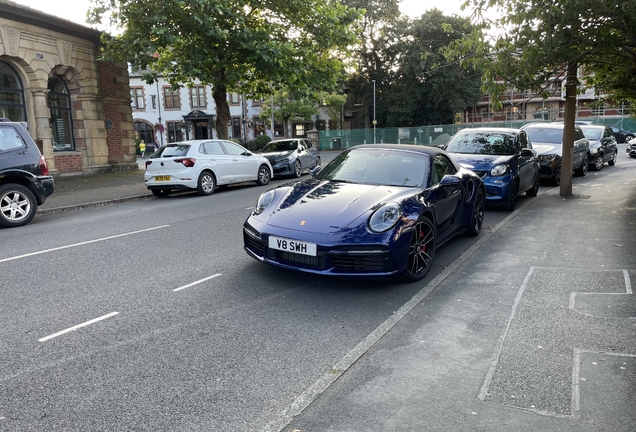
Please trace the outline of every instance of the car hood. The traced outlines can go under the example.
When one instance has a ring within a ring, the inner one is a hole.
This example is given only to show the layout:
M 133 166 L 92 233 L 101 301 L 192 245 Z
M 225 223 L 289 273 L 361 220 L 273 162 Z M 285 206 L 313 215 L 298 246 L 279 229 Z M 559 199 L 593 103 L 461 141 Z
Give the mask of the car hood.
M 335 233 L 345 228 L 361 216 L 375 208 L 380 204 L 402 199 L 405 194 L 409 195 L 413 193 L 414 188 L 345 183 L 333 181 L 321 181 L 314 179 L 295 183 L 289 187 L 282 197 L 278 200 L 275 209 L 269 216 L 268 224 L 277 227 L 293 229 L 300 231 L 318 233 Z
M 537 152 L 538 155 L 547 155 L 554 154 L 560 156 L 562 155 L 562 146 L 561 144 L 534 142 L 533 140 L 532 145 L 533 149 Z
M 480 170 L 488 170 L 494 166 L 510 162 L 513 156 L 509 155 L 494 155 L 472 154 L 452 153 L 448 154 L 456 161 L 461 164 L 472 167 L 471 169 Z
M 264 157 L 270 160 L 280 159 L 289 156 L 294 153 L 293 149 L 288 151 L 270 152 L 259 153 L 259 155 Z

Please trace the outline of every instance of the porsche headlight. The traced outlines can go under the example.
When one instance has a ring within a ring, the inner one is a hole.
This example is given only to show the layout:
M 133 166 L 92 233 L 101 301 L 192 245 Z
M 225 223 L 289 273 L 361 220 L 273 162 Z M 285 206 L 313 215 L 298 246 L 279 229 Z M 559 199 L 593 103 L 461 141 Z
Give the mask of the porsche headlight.
M 541 162 L 551 162 L 555 160 L 556 156 L 557 155 L 542 155 L 538 157 Z
M 490 170 L 490 175 L 493 176 L 502 176 L 506 174 L 508 170 L 508 165 L 506 164 L 502 164 L 494 167 Z
M 272 202 L 275 196 L 275 190 L 271 190 L 264 193 L 259 197 L 255 206 L 253 210 L 253 214 L 258 215 L 262 213 Z
M 390 203 L 384 205 L 375 211 L 371 216 L 369 220 L 369 228 L 375 232 L 383 232 L 395 226 L 402 216 L 402 211 L 400 206 L 395 203 Z

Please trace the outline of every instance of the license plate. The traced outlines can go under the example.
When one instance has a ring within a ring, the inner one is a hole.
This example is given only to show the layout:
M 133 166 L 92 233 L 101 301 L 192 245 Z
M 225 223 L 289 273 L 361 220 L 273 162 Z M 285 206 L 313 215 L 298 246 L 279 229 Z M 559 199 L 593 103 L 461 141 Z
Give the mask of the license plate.
M 317 256 L 317 245 L 313 243 L 278 237 L 270 236 L 268 242 L 269 248 L 300 254 L 312 256 Z
M 171 177 L 172 176 L 155 176 L 155 181 L 159 182 L 160 181 L 170 181 Z

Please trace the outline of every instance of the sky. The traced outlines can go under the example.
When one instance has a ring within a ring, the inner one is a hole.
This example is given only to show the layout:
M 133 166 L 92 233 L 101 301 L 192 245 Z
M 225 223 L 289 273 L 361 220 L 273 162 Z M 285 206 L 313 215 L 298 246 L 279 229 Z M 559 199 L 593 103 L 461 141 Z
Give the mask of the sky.
M 11 0 L 15 2 L 43 12 L 63 18 L 78 24 L 87 25 L 85 21 L 87 11 L 91 4 L 90 0 L 74 0 L 66 4 L 71 6 L 64 6 L 59 2 L 48 0 Z M 460 7 L 464 0 L 402 0 L 400 7 L 401 12 L 413 18 L 419 17 L 426 11 L 436 7 L 447 15 L 457 14 L 464 16 L 468 15 L 467 11 L 460 11 Z

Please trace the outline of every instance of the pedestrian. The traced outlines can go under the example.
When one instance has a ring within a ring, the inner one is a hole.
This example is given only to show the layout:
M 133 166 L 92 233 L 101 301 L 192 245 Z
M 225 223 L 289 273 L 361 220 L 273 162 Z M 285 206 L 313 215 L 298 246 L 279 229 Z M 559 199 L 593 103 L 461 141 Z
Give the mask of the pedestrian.
M 146 144 L 145 144 L 144 140 L 142 140 L 139 145 L 139 149 L 141 154 L 142 159 L 145 159 Z
M 159 149 L 159 145 L 157 141 L 155 140 L 153 144 L 154 150 L 155 151 L 157 151 Z

